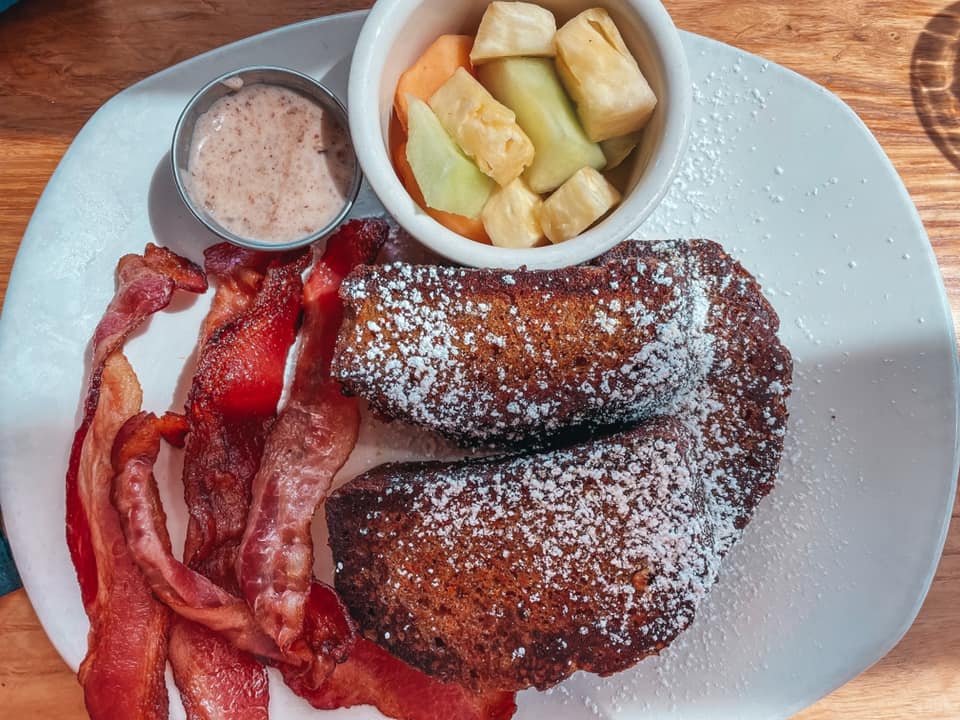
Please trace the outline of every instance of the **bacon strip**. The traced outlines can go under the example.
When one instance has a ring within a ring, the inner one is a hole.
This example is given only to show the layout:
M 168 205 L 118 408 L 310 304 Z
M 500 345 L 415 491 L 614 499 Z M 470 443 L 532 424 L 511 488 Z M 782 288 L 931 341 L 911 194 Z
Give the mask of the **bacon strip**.
M 163 248 L 148 243 L 143 256 L 127 254 L 118 261 L 116 292 L 94 333 L 91 371 L 81 424 L 75 435 L 66 476 L 66 530 L 68 547 L 77 573 L 84 605 L 89 610 L 98 592 L 97 563 L 91 534 L 89 513 L 84 509 L 82 494 L 90 491 L 89 483 L 79 475 L 81 450 L 99 401 L 102 374 L 107 357 L 122 346 L 128 336 L 148 317 L 168 305 L 176 288 L 202 294 L 207 288 L 206 279 L 199 267 Z M 109 444 L 104 450 L 109 454 Z
M 169 639 L 169 655 L 178 660 L 173 663 L 174 674 L 188 717 L 212 720 L 219 718 L 242 718 L 246 720 L 266 720 L 269 696 L 267 679 L 263 669 L 240 650 L 280 657 L 275 643 L 259 630 L 251 613 L 242 600 L 231 596 L 211 581 L 173 558 L 163 510 L 153 471 L 162 438 L 173 439 L 187 430 L 186 418 L 169 413 L 160 419 L 149 413 L 141 413 L 129 419 L 120 430 L 113 448 L 114 482 L 114 499 L 131 553 L 157 596 L 181 615 L 210 624 L 220 635 L 185 618 L 172 624 Z M 225 636 L 234 644 L 224 642 Z
M 274 420 L 282 388 L 287 355 L 294 340 L 301 309 L 302 282 L 300 277 L 309 258 L 306 252 L 286 255 L 270 262 L 259 286 L 235 280 L 239 276 L 249 276 L 263 260 L 257 254 L 239 250 L 238 254 L 247 258 L 248 264 L 235 263 L 223 283 L 216 262 L 206 265 L 219 283 L 212 313 L 225 322 L 217 327 L 206 324 L 198 364 L 188 399 L 187 416 L 190 429 L 187 439 L 184 472 L 185 495 L 190 516 L 184 557 L 188 563 L 230 590 L 234 585 L 234 555 L 245 528 L 252 480 L 258 468 L 267 431 Z M 224 251 L 218 246 L 211 255 L 219 262 Z
M 181 573 L 173 580 L 185 583 L 177 609 L 215 629 L 229 629 L 234 640 L 269 658 L 262 635 L 237 597 L 234 565 L 249 506 L 250 487 L 259 464 L 267 431 L 274 419 L 282 388 L 286 357 L 294 340 L 301 309 L 302 273 L 309 258 L 305 250 L 273 257 L 221 245 L 210 249 L 206 255 L 207 270 L 217 280 L 217 293 L 201 333 L 198 363 L 187 405 L 188 432 L 184 460 L 184 492 L 189 515 L 184 556 L 189 567 L 212 581 L 206 585 L 195 582 L 196 573 Z M 205 632 L 197 625 L 178 618 L 174 620 L 170 659 L 190 720 L 266 718 L 268 698 L 266 672 L 254 657 L 219 634 Z M 237 688 L 263 688 L 249 695 L 237 695 Z
M 292 690 L 319 709 L 333 709 L 372 704 L 386 716 L 400 720 L 508 720 L 516 711 L 515 694 L 507 692 L 495 692 L 477 695 L 456 684 L 441 683 L 397 659 L 379 646 L 363 638 L 358 638 L 351 654 L 345 663 L 339 665 L 326 683 L 316 689 L 307 688 L 300 677 L 281 668 L 285 681 Z M 307 626 L 315 618 L 331 617 L 340 601 L 333 590 L 326 586 L 314 583 L 306 607 Z
M 114 488 L 113 500 L 118 511 L 130 552 L 156 596 L 166 605 L 182 616 L 221 634 L 237 648 L 262 657 L 280 661 L 282 657 L 275 643 L 258 628 L 252 614 L 244 601 L 231 595 L 206 577 L 190 569 L 174 558 L 153 469 L 159 453 L 161 439 L 177 431 L 185 432 L 187 428 L 185 417 L 168 414 L 159 419 L 152 413 L 142 412 L 130 418 L 119 431 L 113 448 Z
M 87 654 L 78 673 L 88 713 L 93 720 L 109 718 L 167 718 L 168 700 L 163 675 L 165 663 L 169 614 L 166 608 L 155 600 L 127 550 L 117 516 L 110 504 L 109 489 L 111 475 L 108 452 L 113 437 L 126 416 L 139 410 L 142 395 L 135 374 L 122 353 L 116 352 L 106 357 L 100 373 L 99 402 L 84 442 L 79 467 L 80 482 L 87 486 L 83 498 L 84 508 L 89 512 L 91 541 L 95 550 L 97 595 L 88 606 L 90 625 Z
M 241 589 L 261 626 L 286 653 L 303 643 L 304 611 L 312 580 L 313 550 L 310 526 L 317 507 L 329 492 L 334 476 L 346 461 L 356 443 L 360 418 L 356 399 L 343 396 L 339 383 L 330 378 L 330 364 L 344 309 L 338 293 L 342 280 L 355 266 L 372 261 L 388 236 L 388 225 L 381 220 L 347 222 L 329 241 L 304 286 L 304 321 L 301 347 L 290 397 L 268 437 L 260 468 L 253 484 L 253 495 L 247 527 L 237 559 L 237 574 Z
M 168 701 L 163 676 L 167 647 L 168 610 L 155 600 L 127 549 L 118 517 L 110 502 L 111 477 L 110 451 L 116 433 L 128 417 L 139 411 L 142 395 L 135 373 L 119 350 L 128 336 L 150 315 L 166 306 L 178 288 L 201 293 L 207 288 L 201 269 L 167 250 L 149 244 L 143 256 L 127 255 L 120 259 L 117 269 L 117 290 L 94 334 L 92 366 L 82 422 L 75 436 L 66 477 L 66 531 L 68 547 L 77 572 L 83 602 L 90 621 L 87 655 L 78 672 L 87 710 L 93 720 L 122 717 L 147 720 L 167 717 Z
M 215 296 L 200 332 L 198 347 L 202 350 L 213 333 L 234 320 L 250 308 L 262 284 L 271 260 L 277 259 L 275 255 L 243 248 L 227 243 L 221 243 L 207 249 L 204 254 L 204 267 L 208 277 L 213 278 L 216 284 Z
M 327 590 L 330 601 L 324 606 L 324 613 L 310 615 L 306 628 L 306 655 L 281 654 L 274 642 L 261 630 L 245 602 L 235 597 L 173 557 L 153 468 L 157 460 L 161 437 L 175 437 L 184 424 L 182 416 L 168 414 L 161 418 L 149 413 L 139 413 L 127 421 L 118 433 L 113 452 L 114 475 L 114 499 L 131 553 L 156 595 L 187 622 L 177 623 L 171 635 L 171 657 L 185 651 L 187 664 L 174 670 L 190 681 L 187 701 L 197 705 L 199 693 L 211 689 L 197 680 L 198 675 L 216 678 L 222 665 L 228 668 L 226 681 L 239 688 L 243 685 L 230 677 L 232 661 L 213 663 L 212 656 L 224 657 L 223 647 L 233 647 L 285 666 L 288 674 L 297 676 L 306 687 L 316 687 L 328 676 L 335 660 L 343 659 L 354 640 L 355 628 L 345 608 L 332 590 Z M 197 654 L 192 651 L 193 644 L 204 651 Z M 229 640 L 231 644 L 224 644 L 217 634 Z
M 239 652 L 219 635 L 201 626 L 185 620 L 173 623 L 170 634 L 170 656 L 180 658 L 173 666 L 174 681 L 180 690 L 187 718 L 203 720 L 268 720 L 269 689 L 268 678 L 262 666 L 251 660 L 248 654 Z

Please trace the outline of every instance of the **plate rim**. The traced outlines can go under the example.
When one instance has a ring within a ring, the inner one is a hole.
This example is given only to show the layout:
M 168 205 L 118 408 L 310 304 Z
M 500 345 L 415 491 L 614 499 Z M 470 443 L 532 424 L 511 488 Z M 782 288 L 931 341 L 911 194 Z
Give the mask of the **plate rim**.
M 898 170 L 869 126 L 844 99 L 834 92 L 787 66 L 746 50 L 712 38 L 681 30 L 682 35 L 694 36 L 711 44 L 729 47 L 756 61 L 775 65 L 786 72 L 793 81 L 814 89 L 840 108 L 846 118 L 859 128 L 886 163 L 896 179 L 897 193 L 909 209 L 911 221 L 924 239 L 924 261 L 936 279 L 936 287 L 949 341 L 954 350 L 952 354 L 952 368 L 949 391 L 953 401 L 954 424 L 952 429 L 953 437 L 952 478 L 949 482 L 948 497 L 932 562 L 927 572 L 927 579 L 919 589 L 915 601 L 902 625 L 892 632 L 889 640 L 877 644 L 884 649 L 876 658 L 860 669 L 846 675 L 844 679 L 829 690 L 811 701 L 796 703 L 790 706 L 784 717 L 789 717 L 813 705 L 842 687 L 877 664 L 897 646 L 915 623 L 936 577 L 949 533 L 960 480 L 960 355 L 954 318 L 940 265 L 921 216 Z
M 784 717 L 788 717 L 810 706 L 839 689 L 880 661 L 900 642 L 915 622 L 933 584 L 948 536 L 957 494 L 960 471 L 960 359 L 957 352 L 956 326 L 940 265 L 919 212 L 897 169 L 870 128 L 842 97 L 789 67 L 724 42 L 680 29 L 682 38 L 733 50 L 742 55 L 760 62 L 774 65 L 788 74 L 792 81 L 815 91 L 839 107 L 847 120 L 852 122 L 868 138 L 874 152 L 884 159 L 895 180 L 899 198 L 908 209 L 913 231 L 925 241 L 923 259 L 925 266 L 935 277 L 940 309 L 946 328 L 946 336 L 939 336 L 953 347 L 949 388 L 953 401 L 953 437 L 952 478 L 948 479 L 947 496 L 937 542 L 934 547 L 925 582 L 917 586 L 913 605 L 901 624 L 884 638 L 877 637 L 875 657 L 864 665 L 857 663 L 855 669 L 843 675 L 843 679 L 825 691 L 815 690 L 807 699 L 783 706 Z M 17 266 L 24 240 L 29 236 L 35 219 L 48 201 L 48 191 L 57 179 L 65 160 L 77 141 L 115 101 L 173 73 L 186 65 L 204 61 L 254 40 L 261 39 L 309 26 L 318 26 L 365 16 L 369 10 L 356 10 L 348 12 L 326 15 L 276 27 L 208 50 L 156 72 L 117 92 L 103 103 L 86 121 L 70 142 L 47 181 L 21 238 L 8 280 L 4 301 L 5 310 L 10 299 L 20 296 L 20 286 L 27 280 L 20 280 Z M 38 619 L 47 637 L 65 663 L 76 672 L 76 666 L 67 660 L 60 643 L 50 636 L 38 612 Z M 2 312 L 0 316 L 0 339 L 7 335 L 8 313 Z M 31 581 L 25 577 L 23 584 L 29 598 Z M 12 542 L 11 549 L 15 559 L 19 553 Z M 0 495 L 7 483 L 0 478 Z
M 940 265 L 919 211 L 898 170 L 869 126 L 844 99 L 831 90 L 787 66 L 754 53 L 709 37 L 681 30 L 681 34 L 695 36 L 712 44 L 729 47 L 754 60 L 775 65 L 786 72 L 793 81 L 817 91 L 839 108 L 846 118 L 859 128 L 888 166 L 895 178 L 898 195 L 909 209 L 910 219 L 924 240 L 924 261 L 936 280 L 936 288 L 949 343 L 954 348 L 949 390 L 953 400 L 953 442 L 952 477 L 949 481 L 948 496 L 939 532 L 939 536 L 925 582 L 919 587 L 913 605 L 900 626 L 893 630 L 888 639 L 876 643 L 881 649 L 877 657 L 858 669 L 848 673 L 828 690 L 811 700 L 794 703 L 787 707 L 784 717 L 790 717 L 832 694 L 877 664 L 897 646 L 915 623 L 936 577 L 948 536 L 957 495 L 960 475 L 960 355 L 958 351 L 956 327 Z

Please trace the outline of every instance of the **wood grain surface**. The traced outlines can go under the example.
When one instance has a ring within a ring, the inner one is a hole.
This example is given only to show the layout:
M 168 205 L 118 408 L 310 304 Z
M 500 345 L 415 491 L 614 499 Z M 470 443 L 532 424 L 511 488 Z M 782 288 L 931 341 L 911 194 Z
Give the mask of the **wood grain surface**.
M 897 167 L 920 212 L 938 257 L 956 319 L 960 308 L 960 79 L 953 77 L 958 61 L 960 2 L 953 6 L 934 0 L 811 0 L 801 3 L 767 0 L 666 0 L 679 27 L 707 35 L 761 55 L 804 74 L 838 94 L 863 118 Z M 0 16 L 0 297 L 4 291 L 17 248 L 39 195 L 73 136 L 104 101 L 129 85 L 172 64 L 219 45 L 292 22 L 369 6 L 361 1 L 253 0 L 90 0 L 66 3 L 55 0 L 26 0 Z M 913 628 L 890 654 L 867 672 L 798 716 L 801 720 L 925 718 L 943 720 L 960 718 L 960 522 L 954 523 L 932 590 Z M 48 643 L 23 591 L 0 599 L 0 717 L 73 720 L 85 717 L 80 692 L 73 675 Z

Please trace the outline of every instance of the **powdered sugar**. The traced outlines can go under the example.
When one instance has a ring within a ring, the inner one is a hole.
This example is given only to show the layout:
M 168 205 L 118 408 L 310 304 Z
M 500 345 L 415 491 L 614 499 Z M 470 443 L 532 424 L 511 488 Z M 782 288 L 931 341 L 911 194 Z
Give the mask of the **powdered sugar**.
M 683 284 L 690 299 L 687 324 L 710 341 L 707 378 L 664 401 L 657 409 L 660 416 L 624 433 L 537 455 L 449 465 L 400 466 L 383 470 L 384 492 L 364 500 L 365 516 L 350 521 L 411 542 L 409 554 L 385 548 L 388 557 L 364 557 L 389 579 L 367 612 L 378 615 L 377 603 L 403 597 L 407 624 L 426 636 L 442 638 L 444 651 L 429 655 L 434 671 L 461 678 L 459 646 L 466 626 L 494 623 L 482 632 L 491 661 L 487 672 L 544 688 L 577 668 L 606 672 L 620 669 L 670 643 L 692 620 L 695 609 L 717 577 L 722 557 L 739 537 L 759 501 L 772 488 L 782 449 L 791 372 L 790 356 L 776 339 L 777 319 L 752 278 L 714 243 L 698 241 L 621 245 L 605 263 L 652 253 L 657 264 L 671 267 L 674 284 Z M 429 605 L 437 597 L 458 597 L 494 571 L 501 580 L 483 583 L 482 618 L 460 617 L 455 635 L 444 634 L 445 619 Z M 359 568 L 347 566 L 339 572 L 338 585 L 350 595 Z M 537 643 L 525 640 L 525 656 L 517 656 L 515 640 L 528 627 L 537 628 Z M 401 656 L 410 649 L 401 641 L 381 640 Z
M 643 257 L 630 257 L 591 267 L 509 274 L 497 271 L 394 264 L 367 269 L 347 279 L 343 289 L 348 311 L 333 370 L 348 390 L 367 398 L 380 414 L 428 427 L 465 444 L 531 440 L 576 425 L 596 426 L 645 418 L 699 381 L 710 364 L 710 340 L 702 331 L 702 314 L 694 316 L 695 306 L 704 304 L 702 287 L 677 277 L 667 264 Z

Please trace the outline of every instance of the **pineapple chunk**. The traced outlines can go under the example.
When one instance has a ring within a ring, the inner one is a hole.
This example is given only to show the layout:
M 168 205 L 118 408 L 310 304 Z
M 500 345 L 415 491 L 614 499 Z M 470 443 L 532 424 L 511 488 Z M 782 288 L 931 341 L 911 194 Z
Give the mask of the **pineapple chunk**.
M 409 164 L 426 203 L 430 208 L 471 218 L 478 217 L 495 186 L 494 182 L 481 172 L 473 162 L 464 155 L 443 128 L 433 112 L 426 103 L 408 94 L 408 120 L 409 134 L 406 151 Z
M 556 32 L 556 20 L 551 12 L 537 5 L 523 2 L 505 2 L 495 1 L 488 6 L 481 20 L 470 56 L 471 63 L 476 64 L 503 57 L 520 56 L 540 56 L 553 57 L 555 53 L 553 40 Z
M 607 160 L 607 164 L 604 170 L 611 170 L 619 166 L 630 154 L 639 143 L 643 133 L 638 131 L 627 135 L 613 138 L 600 142 L 600 146 Z
M 445 130 L 457 143 L 467 156 L 474 160 L 481 171 L 493 179 L 501 186 L 505 186 L 520 175 L 534 160 L 534 145 L 518 124 L 514 112 L 496 100 L 472 75 L 462 68 L 458 68 L 452 77 L 433 94 L 428 102 Z
M 588 166 L 579 170 L 547 199 L 544 203 L 541 215 L 541 225 L 548 239 L 555 244 L 573 238 L 585 230 L 600 218 L 620 201 L 621 195 L 599 172 Z
M 606 10 L 595 8 L 582 12 L 563 26 L 555 36 L 557 69 L 565 88 L 575 102 L 580 119 L 589 138 L 596 142 L 628 134 L 643 129 L 658 101 Z
M 488 201 L 481 214 L 483 225 L 493 245 L 506 248 L 529 248 L 538 245 L 543 239 L 544 235 L 540 221 L 543 202 L 540 196 L 532 191 L 522 179 L 518 178 L 508 185 L 495 193 Z

